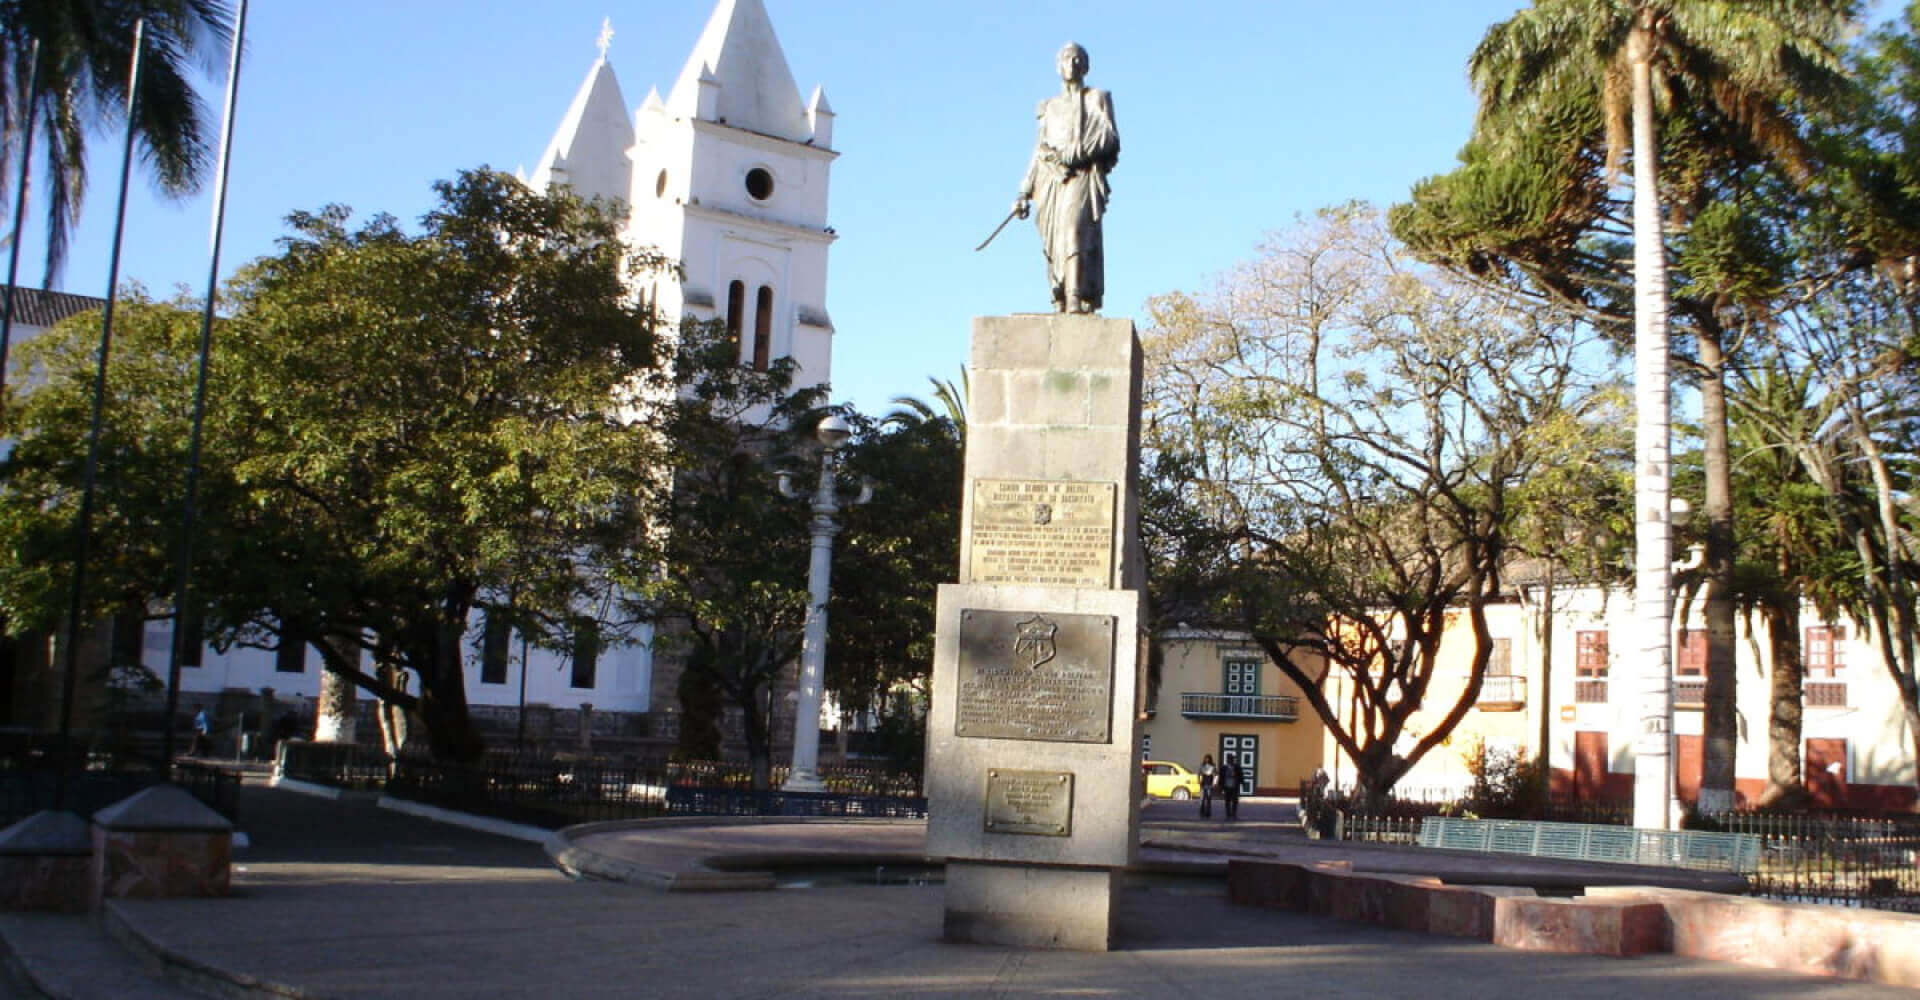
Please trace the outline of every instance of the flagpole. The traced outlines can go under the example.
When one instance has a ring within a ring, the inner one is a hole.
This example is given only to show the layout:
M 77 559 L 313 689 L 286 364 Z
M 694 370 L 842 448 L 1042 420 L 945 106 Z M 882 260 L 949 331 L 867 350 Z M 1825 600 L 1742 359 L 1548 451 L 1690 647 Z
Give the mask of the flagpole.
M 24 131 L 20 153 L 20 161 L 4 305 L 0 310 L 0 390 L 4 390 L 4 382 L 14 317 L 18 269 L 30 177 L 30 167 L 34 135 L 34 105 L 39 91 L 39 39 L 35 38 L 31 43 L 30 56 L 31 66 L 24 110 L 22 115 Z M 4 391 L 0 391 L 0 409 L 5 405 Z
M 175 725 L 182 668 L 190 651 L 188 645 L 199 640 L 187 624 L 197 619 L 192 596 L 192 564 L 194 556 L 194 535 L 197 528 L 199 480 L 212 331 L 216 304 L 224 225 L 224 217 L 248 0 L 239 0 L 228 72 L 221 141 L 212 210 L 209 267 L 199 341 L 198 363 L 182 511 L 181 529 L 175 590 L 175 608 L 168 674 L 166 710 L 163 725 L 163 774 L 171 775 L 175 744 Z
M 126 128 L 107 289 L 97 361 L 87 453 L 84 467 L 81 505 L 76 520 L 76 543 L 66 646 L 59 733 L 63 751 L 70 749 L 78 661 L 77 656 L 83 629 L 85 571 L 89 555 L 110 348 L 136 126 L 135 109 L 143 45 L 144 18 L 134 21 L 133 46 L 127 89 Z

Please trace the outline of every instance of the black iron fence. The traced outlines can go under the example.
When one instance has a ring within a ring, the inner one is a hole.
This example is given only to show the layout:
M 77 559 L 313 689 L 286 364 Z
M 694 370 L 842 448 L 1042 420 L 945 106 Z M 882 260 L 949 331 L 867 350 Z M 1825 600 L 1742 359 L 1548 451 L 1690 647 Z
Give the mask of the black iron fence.
M 658 816 L 666 813 L 664 776 L 658 769 L 598 763 L 495 758 L 464 765 L 439 763 L 425 759 L 404 758 L 396 762 L 384 789 L 389 796 L 434 806 L 549 829 L 590 822 Z
M 645 764 L 591 758 L 490 756 L 474 764 L 455 765 L 409 755 L 392 762 L 376 750 L 351 745 L 288 743 L 282 750 L 275 770 L 280 776 L 341 789 L 378 790 L 397 798 L 549 829 L 581 823 L 643 818 L 671 814 L 904 817 L 926 815 L 917 775 L 863 767 L 822 767 L 823 792 L 781 792 L 788 768 L 772 768 L 770 789 L 755 790 L 752 772 L 742 764 L 706 761 Z
M 385 787 L 391 772 L 390 760 L 384 753 L 374 748 L 351 743 L 311 742 L 292 740 L 283 742 L 278 748 L 274 769 L 275 776 L 345 790 L 377 790 Z
M 1756 835 L 1763 841 L 1760 870 L 1749 877 L 1750 893 L 1771 898 L 1920 913 L 1920 815 L 1867 816 L 1736 812 L 1690 815 L 1692 827 Z M 1474 802 L 1457 796 L 1400 793 L 1371 804 L 1351 790 L 1319 787 L 1304 781 L 1300 793 L 1302 821 L 1312 832 L 1328 838 L 1412 844 L 1416 841 L 1421 823 L 1426 817 L 1475 815 Z M 1630 826 L 1632 805 L 1623 802 L 1551 800 L 1514 819 Z
M 70 766 L 0 766 L 0 829 L 42 810 L 56 808 L 72 811 L 89 820 L 97 811 L 167 780 L 154 767 L 114 767 L 100 761 L 90 765 L 82 761 Z M 176 763 L 171 780 L 231 822 L 239 822 L 238 795 L 242 777 L 238 771 L 209 766 Z
M 1860 817 L 1734 812 L 1704 817 L 1716 829 L 1756 835 L 1762 839 L 1761 870 L 1749 878 L 1753 893 L 1773 898 L 1920 913 L 1920 816 L 1866 818 Z

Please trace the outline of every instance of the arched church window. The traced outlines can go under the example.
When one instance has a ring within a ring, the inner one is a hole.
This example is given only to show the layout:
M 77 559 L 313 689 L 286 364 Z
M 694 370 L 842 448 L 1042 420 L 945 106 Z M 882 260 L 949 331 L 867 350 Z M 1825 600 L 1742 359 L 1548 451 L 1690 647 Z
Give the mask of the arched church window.
M 774 293 L 770 286 L 761 285 L 757 293 L 752 365 L 756 371 L 766 371 L 770 363 L 772 324 L 774 300 Z
M 730 343 L 738 348 L 740 344 L 744 319 L 743 314 L 745 306 L 744 296 L 746 287 L 742 281 L 736 280 L 729 283 L 725 319 L 727 335 Z

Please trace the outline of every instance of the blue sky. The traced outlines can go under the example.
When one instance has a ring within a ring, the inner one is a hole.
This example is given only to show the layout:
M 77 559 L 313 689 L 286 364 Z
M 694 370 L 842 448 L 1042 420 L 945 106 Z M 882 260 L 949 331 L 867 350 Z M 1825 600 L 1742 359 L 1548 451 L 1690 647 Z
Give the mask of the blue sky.
M 1069 39 L 1091 52 L 1090 84 L 1113 92 L 1123 144 L 1107 226 L 1108 315 L 1142 319 L 1145 299 L 1171 290 L 1199 290 L 1298 214 L 1350 199 L 1401 201 L 1418 178 L 1448 169 L 1471 126 L 1473 104 L 1463 65 L 1485 28 L 1523 6 L 1516 0 L 1217 0 L 1177 5 L 1160 0 L 973 0 L 965 4 L 856 0 L 764 0 L 803 95 L 822 83 L 836 112 L 831 221 L 841 237 L 831 254 L 828 303 L 836 328 L 833 398 L 883 413 L 893 395 L 928 395 L 927 376 L 954 378 L 966 360 L 970 317 L 1047 309 L 1043 264 L 1031 224 L 1016 223 L 982 254 L 973 248 L 1007 212 L 1031 148 L 1034 103 L 1058 89 L 1053 54 Z M 273 250 L 287 212 L 335 203 L 414 220 L 431 204 L 430 184 L 465 167 L 532 168 L 593 61 L 603 17 L 615 28 L 610 57 L 629 105 L 639 105 L 650 87 L 669 88 L 712 9 L 712 0 L 545 0 L 541 4 L 433 0 L 264 1 L 252 4 L 221 272 Z M 137 177 L 120 275 L 160 294 L 205 283 L 210 198 L 160 202 Z M 88 204 L 60 288 L 104 295 L 119 141 L 96 135 Z M 22 280 L 38 282 L 38 240 L 28 241 Z M 210 85 L 206 99 L 217 117 L 220 94 Z

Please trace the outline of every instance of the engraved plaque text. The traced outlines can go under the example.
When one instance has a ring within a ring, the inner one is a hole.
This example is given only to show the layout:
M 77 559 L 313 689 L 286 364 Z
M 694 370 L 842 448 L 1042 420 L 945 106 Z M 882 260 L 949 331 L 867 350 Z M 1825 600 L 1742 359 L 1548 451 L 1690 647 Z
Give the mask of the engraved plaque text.
M 984 829 L 992 833 L 1053 836 L 1070 836 L 1074 777 L 1073 773 L 995 768 L 987 772 Z
M 1098 588 L 1111 587 L 1116 487 L 1113 483 L 981 479 L 974 483 L 969 560 L 969 582 L 991 584 L 1030 584 Z
M 1109 616 L 1020 612 L 970 609 L 960 612 L 956 736 L 1082 743 L 1110 742 L 1115 619 Z

